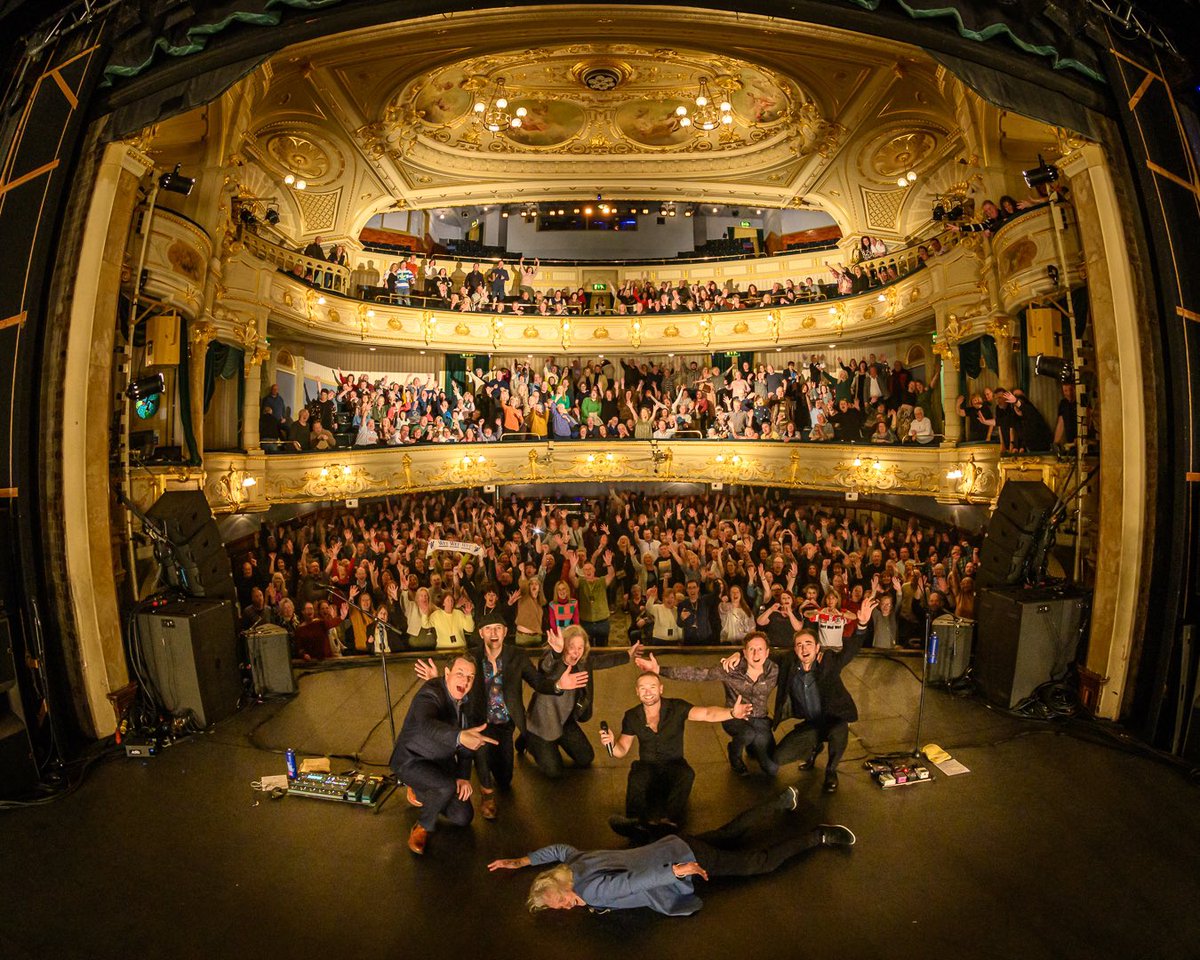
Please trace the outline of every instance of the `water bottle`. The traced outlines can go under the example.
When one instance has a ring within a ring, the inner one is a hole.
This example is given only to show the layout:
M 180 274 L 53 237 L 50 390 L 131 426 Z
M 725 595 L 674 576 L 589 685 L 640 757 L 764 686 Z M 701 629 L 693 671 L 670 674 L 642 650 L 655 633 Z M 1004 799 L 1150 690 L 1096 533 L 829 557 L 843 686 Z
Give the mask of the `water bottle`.
M 289 747 L 286 751 L 287 775 L 289 780 L 295 780 L 298 776 L 298 769 L 295 750 Z
M 939 647 L 937 631 L 932 631 L 929 637 L 927 651 L 927 664 L 933 666 L 938 663 Z

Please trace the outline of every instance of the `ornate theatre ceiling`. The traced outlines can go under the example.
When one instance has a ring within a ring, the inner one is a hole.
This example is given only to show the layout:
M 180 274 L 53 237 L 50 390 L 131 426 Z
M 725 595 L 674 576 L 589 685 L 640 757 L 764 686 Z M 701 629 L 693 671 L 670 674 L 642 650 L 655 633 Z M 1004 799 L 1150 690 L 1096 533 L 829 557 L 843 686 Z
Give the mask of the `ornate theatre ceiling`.
M 240 127 L 231 155 L 241 184 L 258 196 L 281 196 L 282 228 L 297 239 L 314 234 L 354 237 L 371 216 L 381 211 L 430 209 L 466 204 L 605 197 L 818 207 L 832 214 L 846 234 L 866 232 L 895 236 L 929 213 L 931 193 L 966 174 L 953 163 L 986 152 L 972 141 L 972 116 L 961 84 L 917 49 L 827 28 L 693 9 L 611 6 L 498 10 L 369 29 L 289 48 L 240 83 L 225 105 Z M 490 131 L 477 121 L 476 101 L 490 99 L 501 79 L 510 115 L 523 111 L 520 126 Z M 681 122 L 680 106 L 697 116 L 696 93 L 703 78 L 714 103 L 727 102 L 729 120 L 708 131 Z M 306 181 L 302 193 L 284 185 L 287 176 Z M 919 176 L 915 187 L 896 185 L 911 170 Z

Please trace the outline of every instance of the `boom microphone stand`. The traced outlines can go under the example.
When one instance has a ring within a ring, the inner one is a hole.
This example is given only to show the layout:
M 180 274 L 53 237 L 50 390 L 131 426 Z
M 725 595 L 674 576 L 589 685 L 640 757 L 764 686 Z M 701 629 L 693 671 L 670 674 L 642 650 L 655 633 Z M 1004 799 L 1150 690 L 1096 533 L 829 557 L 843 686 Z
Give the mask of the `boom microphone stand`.
M 396 731 L 390 691 L 390 682 L 387 668 L 386 653 L 380 648 L 379 653 L 385 699 L 387 717 L 389 724 L 393 744 L 396 739 Z M 374 624 L 383 626 L 387 630 L 399 636 L 403 636 L 400 630 L 391 624 L 379 621 L 369 612 L 364 610 L 349 598 L 337 592 L 333 587 L 328 587 L 328 591 L 330 595 L 366 616 L 371 617 Z

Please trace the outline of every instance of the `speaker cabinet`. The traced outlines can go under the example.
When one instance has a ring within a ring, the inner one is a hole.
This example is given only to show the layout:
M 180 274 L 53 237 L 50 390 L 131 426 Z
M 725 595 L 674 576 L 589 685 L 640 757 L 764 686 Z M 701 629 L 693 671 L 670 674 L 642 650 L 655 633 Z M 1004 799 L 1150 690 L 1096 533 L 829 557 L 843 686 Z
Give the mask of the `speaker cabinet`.
M 206 497 L 199 491 L 170 491 L 163 494 L 148 511 L 148 515 L 164 524 L 167 538 L 175 545 L 179 568 L 167 568 L 166 575 L 168 583 L 195 597 L 236 600 L 236 589 L 228 556 Z
M 149 367 L 178 365 L 180 361 L 180 318 L 177 313 L 149 316 L 146 321 L 145 365 Z
M 138 616 L 139 644 L 143 661 L 163 707 L 174 716 L 192 712 L 201 727 L 207 727 L 234 713 L 243 692 L 238 662 L 234 604 L 228 601 L 189 599 L 170 602 Z
M 991 517 L 982 547 L 977 582 L 980 587 L 1009 585 L 1020 581 L 1029 554 L 1036 544 L 1044 522 L 1057 501 L 1056 495 L 1042 481 L 1008 481 L 1002 489 L 996 508 Z
M 1051 308 L 1042 308 L 1030 307 L 1026 313 L 1026 340 L 1027 354 L 1032 357 L 1041 354 L 1054 357 L 1064 357 L 1059 312 Z
M 974 677 L 987 700 L 1010 709 L 1032 695 L 1036 688 L 1051 680 L 1061 679 L 1077 656 L 1081 627 L 1087 623 L 1091 597 L 1084 592 L 1065 590 L 1033 590 L 1022 588 L 981 590 L 979 598 Z
M 259 626 L 246 632 L 245 637 L 255 693 L 262 696 L 285 695 L 295 693 L 297 688 L 292 668 L 288 634 L 284 628 L 272 624 Z
M 29 735 L 17 680 L 16 663 L 9 620 L 0 616 L 0 799 L 18 799 L 30 793 L 38 783 L 39 775 L 31 739 Z

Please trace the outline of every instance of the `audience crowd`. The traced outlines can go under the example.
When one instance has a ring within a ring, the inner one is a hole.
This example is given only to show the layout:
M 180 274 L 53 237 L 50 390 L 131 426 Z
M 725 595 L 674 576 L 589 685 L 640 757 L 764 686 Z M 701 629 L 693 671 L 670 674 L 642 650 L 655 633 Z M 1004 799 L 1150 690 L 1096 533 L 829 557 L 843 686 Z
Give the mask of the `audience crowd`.
M 466 492 L 366 501 L 355 510 L 325 510 L 261 529 L 253 545 L 230 546 L 243 629 L 274 623 L 288 631 L 296 658 L 317 659 L 390 651 L 458 648 L 477 637 L 477 626 L 501 618 L 518 645 L 539 648 L 550 632 L 581 624 L 594 647 L 623 642 L 668 645 L 741 644 L 750 631 L 761 631 L 773 647 L 791 649 L 794 633 L 806 622 L 817 625 L 826 646 L 839 647 L 865 598 L 875 598 L 873 644 L 883 648 L 920 643 L 927 614 L 974 617 L 979 540 L 952 528 L 802 504 L 776 491 L 756 491 L 732 496 L 663 497 L 612 492 L 607 498 L 568 504 L 514 498 L 493 503 Z
M 676 366 L 652 361 L 574 360 L 564 367 L 552 360 L 539 370 L 524 360 L 490 370 L 467 371 L 463 387 L 453 379 L 448 392 L 429 378 L 418 376 L 393 381 L 341 374 L 337 392 L 325 388 L 291 421 L 275 384 L 262 402 L 259 437 L 267 450 L 324 450 L 341 444 L 362 447 L 407 445 L 422 442 L 489 442 L 504 439 L 659 439 L 684 438 L 932 444 L 941 433 L 932 418 L 940 415 L 940 399 L 934 396 L 938 373 L 929 384 L 917 378 L 899 361 L 872 354 L 844 362 L 839 358 L 834 372 L 814 355 L 806 365 L 741 364 L 724 371 L 693 361 Z

